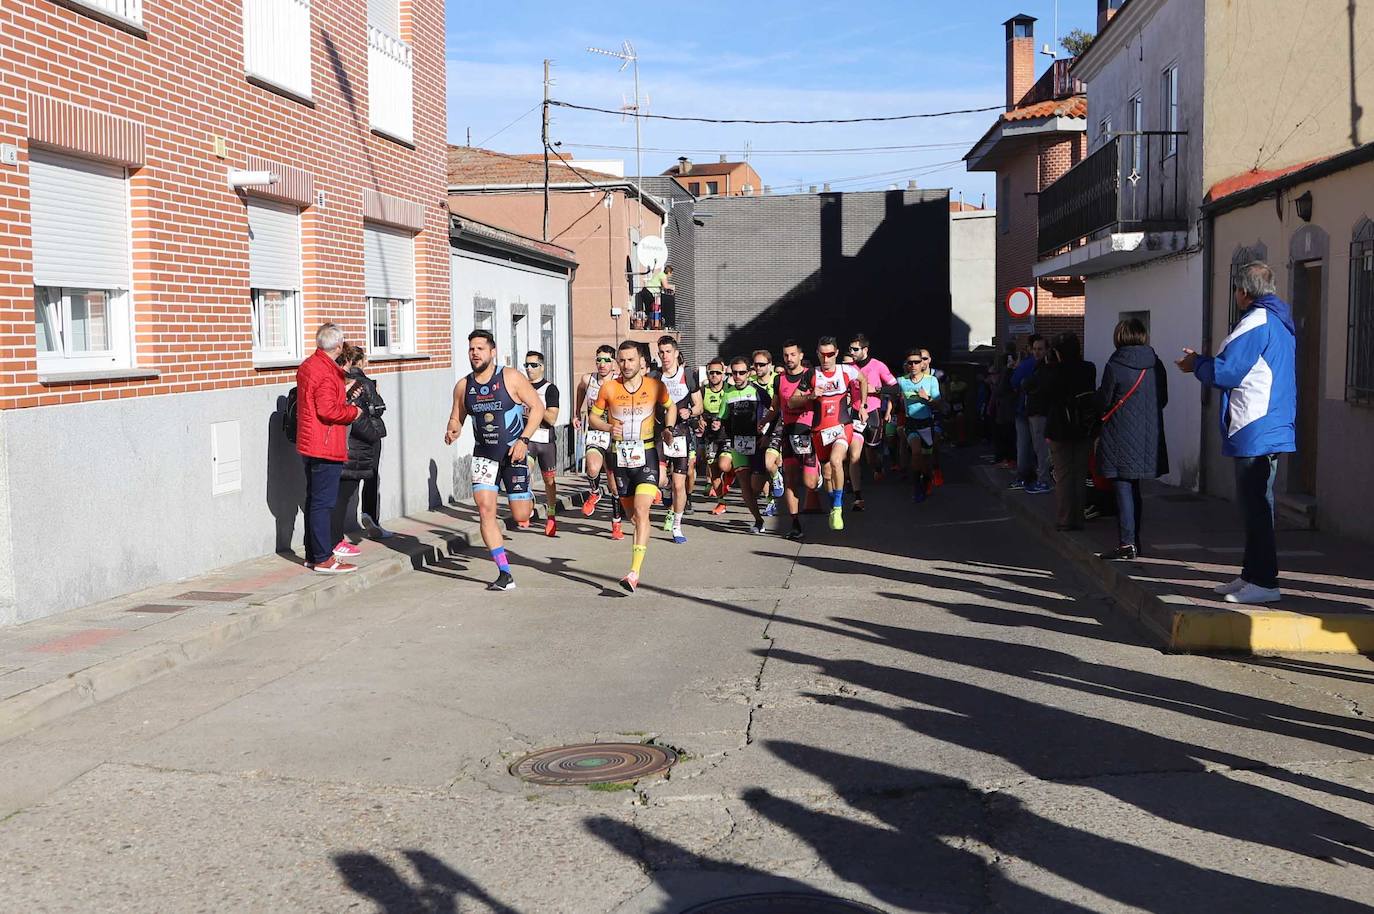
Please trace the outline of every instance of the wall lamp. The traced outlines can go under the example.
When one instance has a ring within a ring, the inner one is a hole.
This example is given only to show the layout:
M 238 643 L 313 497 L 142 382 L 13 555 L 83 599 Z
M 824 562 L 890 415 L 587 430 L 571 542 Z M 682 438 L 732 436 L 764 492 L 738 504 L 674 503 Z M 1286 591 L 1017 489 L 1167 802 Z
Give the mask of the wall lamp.
M 1313 214 L 1313 196 L 1311 190 L 1305 192 L 1294 200 L 1295 209 L 1299 218 L 1306 222 L 1311 222 Z

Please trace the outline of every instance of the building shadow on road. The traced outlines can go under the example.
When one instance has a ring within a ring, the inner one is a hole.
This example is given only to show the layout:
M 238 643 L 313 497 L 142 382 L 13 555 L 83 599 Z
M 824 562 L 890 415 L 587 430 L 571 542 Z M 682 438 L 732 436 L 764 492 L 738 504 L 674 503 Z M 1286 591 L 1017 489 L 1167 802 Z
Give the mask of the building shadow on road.
M 334 855 L 333 861 L 340 875 L 350 890 L 373 901 L 384 914 L 457 914 L 466 908 L 461 902 L 468 900 L 482 904 L 493 914 L 521 914 L 517 910 L 494 898 L 480 886 L 436 857 L 424 851 L 409 849 L 401 852 L 412 868 L 414 876 L 408 877 L 377 856 L 367 853 L 344 853 Z

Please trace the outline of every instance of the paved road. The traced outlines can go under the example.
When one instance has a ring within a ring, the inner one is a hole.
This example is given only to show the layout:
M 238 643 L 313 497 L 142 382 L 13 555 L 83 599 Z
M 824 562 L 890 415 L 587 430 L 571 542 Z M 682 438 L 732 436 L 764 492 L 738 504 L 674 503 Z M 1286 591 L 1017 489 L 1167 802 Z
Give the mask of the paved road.
M 1158 654 L 1113 620 L 1111 609 L 956 471 L 938 497 L 917 509 L 892 485 L 840 537 L 823 530 L 806 546 L 746 534 L 744 513 L 693 519 L 686 547 L 655 538 L 638 595 L 615 589 L 630 550 L 576 516 L 554 542 L 525 532 L 511 538 L 520 590 L 488 596 L 489 561 L 477 553 L 399 579 L 0 747 L 0 909 L 8 911 L 320 911 L 679 914 L 706 900 L 762 891 L 827 893 L 889 912 L 1225 911 L 1368 912 L 1374 897 L 1374 666 L 1362 659 L 1231 660 Z M 624 791 L 531 787 L 506 773 L 511 760 L 537 747 L 608 739 L 660 741 L 687 754 L 671 774 Z

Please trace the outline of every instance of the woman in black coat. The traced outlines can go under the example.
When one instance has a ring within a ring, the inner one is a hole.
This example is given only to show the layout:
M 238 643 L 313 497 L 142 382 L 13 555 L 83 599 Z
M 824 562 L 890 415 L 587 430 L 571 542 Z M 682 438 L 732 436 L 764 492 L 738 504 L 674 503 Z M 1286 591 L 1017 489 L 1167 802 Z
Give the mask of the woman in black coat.
M 1043 381 L 1047 420 L 1046 433 L 1051 445 L 1056 497 L 1056 527 L 1060 530 L 1077 530 L 1083 527 L 1092 428 L 1098 413 L 1095 402 L 1096 376 L 1094 363 L 1082 359 L 1079 339 L 1074 333 L 1062 333 L 1055 339 L 1047 357 Z
M 1141 497 L 1140 480 L 1160 477 L 1169 471 L 1162 412 L 1168 403 L 1166 372 L 1162 363 L 1148 343 L 1148 332 L 1137 318 L 1120 321 L 1112 337 L 1117 348 L 1106 364 L 1098 394 L 1098 405 L 1104 418 L 1097 445 L 1098 472 L 1113 482 L 1118 508 L 1119 548 L 1098 555 L 1106 559 L 1135 559 L 1140 553 Z
M 348 457 L 342 472 L 338 497 L 332 515 L 333 536 L 340 543 L 350 522 L 349 509 L 353 495 L 361 488 L 360 503 L 364 528 L 370 528 L 379 539 L 394 535 L 377 524 L 379 505 L 379 466 L 382 442 L 387 432 L 382 416 L 386 407 L 374 381 L 363 372 L 367 354 L 362 348 L 346 343 L 337 360 L 344 369 L 348 385 L 348 401 L 361 408 L 359 415 L 349 428 Z

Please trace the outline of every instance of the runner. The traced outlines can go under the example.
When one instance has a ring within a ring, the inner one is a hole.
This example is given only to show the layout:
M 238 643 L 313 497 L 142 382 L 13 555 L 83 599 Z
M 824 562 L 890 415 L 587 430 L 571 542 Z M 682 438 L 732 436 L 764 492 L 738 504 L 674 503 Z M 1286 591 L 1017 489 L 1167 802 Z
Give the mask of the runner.
M 827 336 L 819 339 L 817 352 L 819 364 L 812 372 L 812 382 L 809 389 L 799 389 L 793 394 L 792 403 L 796 408 L 805 408 L 812 403 L 816 404 L 816 421 L 813 434 L 813 444 L 822 467 L 827 491 L 831 499 L 829 522 L 831 530 L 843 530 L 843 503 L 845 468 L 852 437 L 850 418 L 851 410 L 862 422 L 867 420 L 866 402 L 867 388 L 863 377 L 854 366 L 837 364 L 838 346 L 835 337 Z M 853 387 L 857 383 L 857 395 Z
M 557 445 L 553 438 L 555 425 L 560 409 L 560 394 L 558 388 L 545 378 L 545 358 L 542 353 L 532 350 L 525 355 L 524 369 L 531 384 L 545 406 L 544 417 L 531 439 L 529 451 L 537 461 L 543 479 L 546 495 L 546 514 L 545 533 L 549 538 L 556 535 L 557 488 L 556 483 L 557 461 Z
M 673 431 L 664 421 L 673 403 L 663 382 L 645 375 L 645 361 L 639 344 L 626 339 L 616 354 L 621 377 L 603 383 L 588 419 L 591 428 L 611 433 L 613 444 L 612 466 L 621 502 L 631 511 L 634 525 L 631 570 L 619 583 L 630 594 L 636 590 L 650 535 L 650 513 L 657 487 L 659 427 L 663 429 L 662 440 L 665 447 L 672 443 Z
M 721 438 L 721 403 L 724 393 L 725 363 L 719 358 L 710 360 L 707 366 L 707 385 L 702 391 L 703 414 L 698 421 L 698 433 L 710 491 L 715 492 L 718 480 L 722 477 L 718 466 Z M 718 515 L 725 512 L 724 495 L 728 488 L 728 484 L 720 490 L 718 504 L 712 508 L 712 513 Z
M 755 459 L 752 463 L 759 494 L 766 495 L 766 505 L 763 511 L 764 516 L 771 517 L 776 515 L 776 501 L 783 493 L 781 440 L 774 442 L 775 432 L 781 428 L 778 413 L 777 382 L 779 374 L 774 367 L 771 351 L 759 349 L 752 352 L 752 367 L 751 378 L 768 396 L 770 407 L 766 416 Z
M 776 388 L 780 413 L 772 440 L 780 444 L 785 479 L 784 504 L 792 519 L 791 531 L 787 535 L 787 539 L 798 540 L 802 538 L 801 512 L 804 498 L 803 485 L 808 493 L 816 489 L 820 482 L 819 467 L 812 437 L 812 427 L 814 423 L 814 404 L 800 409 L 795 407 L 793 398 L 799 388 L 809 389 L 812 373 L 804 368 L 801 347 L 795 340 L 786 340 L 782 350 L 785 372 L 777 373 Z
M 750 532 L 762 535 L 764 529 L 753 478 L 753 463 L 758 451 L 759 439 L 770 406 L 769 395 L 750 379 L 750 361 L 742 356 L 738 356 L 730 361 L 731 383 L 725 387 L 718 414 L 722 427 L 722 441 L 719 465 L 722 475 L 717 484 L 723 487 L 726 474 L 734 473 L 745 503 L 753 519 Z M 720 496 L 722 492 L 714 490 L 710 494 Z
M 590 484 L 590 491 L 582 507 L 583 516 L 591 517 L 608 486 L 612 501 L 612 539 L 623 539 L 622 522 L 622 508 L 614 488 L 614 477 L 608 473 L 606 483 L 601 483 L 601 476 L 611 444 L 610 433 L 589 428 L 586 423 L 591 406 L 595 403 L 602 385 L 608 380 L 615 378 L 615 349 L 609 345 L 603 344 L 595 351 L 596 365 L 594 372 L 582 377 L 577 394 L 577 409 L 573 424 L 578 431 L 585 430 L 585 447 L 584 468 Z
M 702 415 L 702 395 L 694 372 L 689 372 L 682 363 L 677 341 L 671 336 L 665 335 L 658 340 L 657 347 L 662 367 L 655 375 L 667 388 L 675 406 L 671 417 L 673 441 L 662 449 L 671 474 L 673 490 L 672 508 L 665 520 L 664 529 L 671 532 L 675 543 L 683 545 L 687 541 L 682 530 L 682 519 L 690 500 L 691 488 L 694 482 L 695 441 L 692 432 L 692 423 Z
M 913 500 L 919 503 L 925 500 L 928 493 L 929 479 L 927 475 L 929 458 L 935 446 L 936 438 L 932 406 L 940 397 L 938 381 L 929 372 L 930 359 L 927 350 L 914 349 L 908 352 L 904 362 L 905 376 L 897 382 L 903 396 L 907 439 L 910 446 L 914 489 Z
M 867 450 L 867 462 L 874 472 L 876 482 L 882 479 L 881 449 L 884 437 L 884 425 L 879 421 L 880 395 L 884 389 L 896 383 L 896 378 L 885 363 L 869 355 L 870 342 L 862 332 L 853 336 L 848 347 L 856 368 L 865 380 L 867 393 L 864 399 L 866 411 L 873 419 L 862 426 L 856 421 L 854 425 L 854 438 L 850 446 L 848 463 L 851 486 L 854 493 L 853 511 L 862 512 L 865 507 L 862 489 L 863 474 L 861 460 Z
M 452 408 L 445 435 L 446 445 L 458 439 L 467 416 L 473 416 L 474 445 L 471 466 L 474 496 L 479 512 L 482 538 L 498 568 L 498 578 L 486 587 L 490 591 L 507 591 L 515 588 L 497 515 L 499 483 L 504 485 L 515 521 L 528 523 L 532 508 L 527 458 L 531 435 L 538 429 L 544 418 L 544 403 L 526 378 L 514 369 L 495 365 L 495 338 L 487 330 L 475 330 L 468 336 L 471 373 L 455 385 Z

